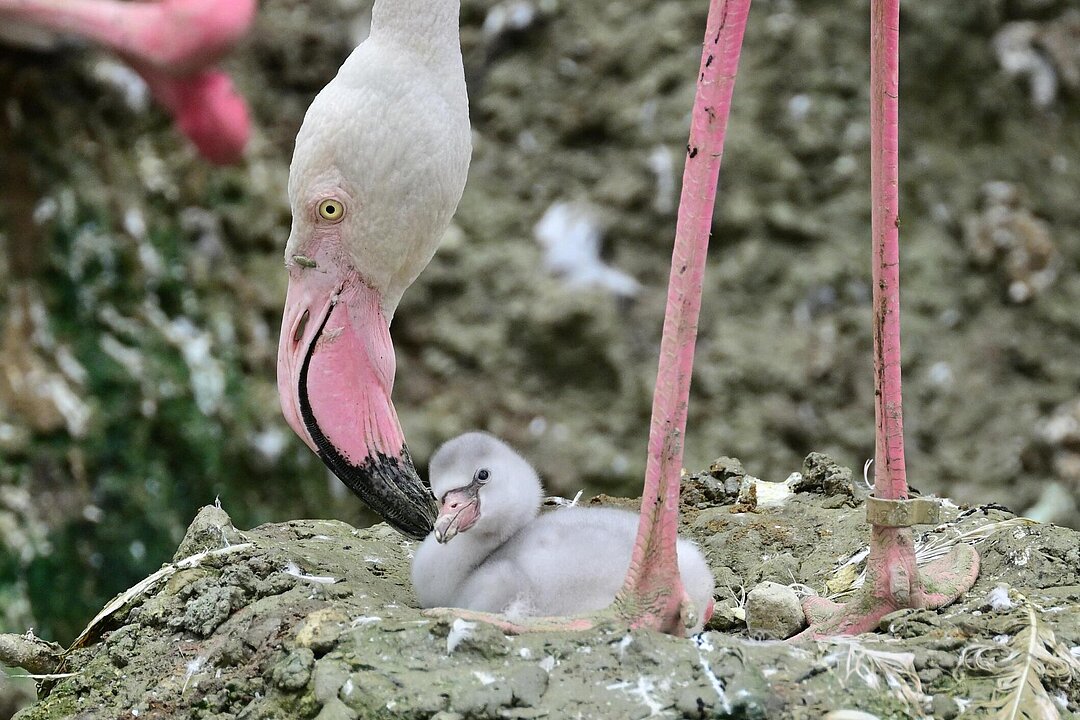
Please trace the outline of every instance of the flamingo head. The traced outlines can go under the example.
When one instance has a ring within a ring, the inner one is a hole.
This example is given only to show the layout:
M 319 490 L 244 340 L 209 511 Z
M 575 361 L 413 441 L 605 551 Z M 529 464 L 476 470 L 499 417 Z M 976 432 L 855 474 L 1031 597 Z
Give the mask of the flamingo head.
M 470 432 L 452 439 L 439 448 L 431 458 L 430 467 L 431 485 L 440 505 L 434 528 L 435 539 L 443 545 L 460 533 L 497 535 L 505 539 L 532 520 L 538 512 L 543 492 L 539 478 L 531 465 L 508 445 L 491 435 L 480 432 Z
M 437 510 L 434 497 L 415 471 L 391 397 L 396 362 L 388 326 L 402 293 L 427 264 L 450 215 L 422 195 L 438 184 L 408 161 L 409 138 L 383 117 L 372 123 L 372 94 L 348 81 L 344 71 L 316 97 L 298 134 L 290 173 L 289 190 L 293 219 L 285 260 L 289 281 L 278 352 L 278 384 L 283 413 L 291 427 L 353 492 L 403 534 L 422 539 L 432 530 Z

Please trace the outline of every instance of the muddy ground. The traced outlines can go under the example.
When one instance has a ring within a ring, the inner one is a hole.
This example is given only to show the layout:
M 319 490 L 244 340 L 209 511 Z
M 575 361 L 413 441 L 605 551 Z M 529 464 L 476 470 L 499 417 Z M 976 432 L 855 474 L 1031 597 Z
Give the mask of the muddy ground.
M 880 634 L 827 642 L 788 643 L 749 638 L 738 611 L 746 590 L 765 580 L 791 585 L 793 577 L 822 592 L 841 590 L 852 582 L 839 567 L 859 550 L 868 533 L 856 493 L 836 479 L 843 471 L 819 462 L 805 473 L 807 489 L 775 507 L 745 511 L 725 502 L 724 481 L 740 481 L 728 471 L 688 477 L 683 507 L 684 532 L 701 544 L 719 581 L 717 616 L 705 633 L 686 640 L 606 623 L 584 633 L 547 633 L 510 637 L 488 625 L 427 617 L 418 610 L 407 576 L 413 544 L 382 524 L 361 531 L 339 521 L 299 520 L 237 532 L 223 508 L 204 507 L 175 555 L 173 573 L 117 606 L 55 670 L 71 675 L 46 688 L 42 701 L 18 715 L 17 720 L 61 718 L 440 718 L 814 718 L 835 710 L 863 710 L 879 718 L 988 717 L 987 702 L 1009 700 L 994 686 L 1019 668 L 1000 661 L 1006 650 L 1028 647 L 1025 633 L 1035 623 L 1042 648 L 1066 669 L 1039 666 L 1037 674 L 1041 696 L 1066 718 L 1080 715 L 1080 533 L 1026 521 L 991 506 L 947 511 L 948 523 L 920 537 L 920 548 L 965 535 L 981 552 L 983 568 L 976 586 L 962 601 L 941 611 L 911 610 L 885 616 Z
M 87 53 L 41 54 L 0 48 L 0 287 L 0 628 L 68 642 L 109 597 L 150 573 L 172 554 L 197 508 L 220 497 L 242 528 L 304 516 L 371 522 L 281 421 L 274 386 L 274 354 L 284 290 L 281 256 L 289 221 L 284 189 L 291 144 L 305 107 L 363 33 L 365 0 L 265 0 L 252 37 L 226 63 L 252 106 L 258 132 L 244 164 L 224 171 L 206 167 L 114 67 Z M 465 429 L 484 428 L 503 436 L 537 464 L 552 491 L 635 494 L 640 483 L 683 147 L 707 2 L 536 1 L 522 28 L 497 22 L 505 2 L 464 0 L 461 19 L 476 142 L 466 196 L 440 253 L 405 297 L 392 327 L 399 364 L 395 401 L 415 458 L 421 466 L 438 443 Z M 1080 15 L 1065 0 L 980 0 L 905 6 L 902 22 L 902 217 L 906 426 L 912 484 L 966 502 L 996 502 L 1062 525 L 1080 526 L 1080 205 L 1074 200 L 1080 183 Z M 754 476 L 781 481 L 813 449 L 855 468 L 872 455 L 867 134 L 867 3 L 759 0 L 752 9 L 723 170 L 704 302 L 685 465 L 702 468 L 718 453 L 741 456 Z M 547 271 L 534 226 L 562 200 L 590 219 L 603 239 L 599 286 Z

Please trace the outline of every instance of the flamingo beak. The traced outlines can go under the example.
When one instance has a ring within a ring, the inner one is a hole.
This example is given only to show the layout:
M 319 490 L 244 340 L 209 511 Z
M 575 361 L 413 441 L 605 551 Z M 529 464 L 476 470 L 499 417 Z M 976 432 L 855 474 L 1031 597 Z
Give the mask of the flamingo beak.
M 416 473 L 390 396 L 394 378 L 395 360 L 388 325 L 382 312 L 380 294 L 363 283 L 354 271 L 342 272 L 331 263 L 306 268 L 292 264 L 278 353 L 278 386 L 284 416 L 294 431 L 316 452 L 330 470 L 361 499 L 401 533 L 419 539 L 432 531 L 437 509 L 432 492 Z
M 441 544 L 448 543 L 458 532 L 465 532 L 475 524 L 480 516 L 480 501 L 479 492 L 480 484 L 471 482 L 469 485 L 451 490 L 444 496 L 434 528 L 435 540 Z

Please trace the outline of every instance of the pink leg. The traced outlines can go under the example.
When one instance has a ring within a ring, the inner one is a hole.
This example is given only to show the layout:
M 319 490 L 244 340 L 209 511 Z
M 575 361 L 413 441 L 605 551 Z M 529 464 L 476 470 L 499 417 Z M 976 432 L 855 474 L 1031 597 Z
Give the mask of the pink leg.
M 176 75 L 191 73 L 213 64 L 231 49 L 248 31 L 254 16 L 255 0 L 158 0 L 154 2 L 126 2 L 119 0 L 0 0 L 0 19 L 27 23 L 59 33 L 87 39 L 145 65 Z
M 228 75 L 218 70 L 208 70 L 184 77 L 175 77 L 150 67 L 137 64 L 133 66 L 146 81 L 156 100 L 170 112 L 181 132 L 190 139 L 202 156 L 215 164 L 227 165 L 240 161 L 250 135 L 251 125 L 246 103 L 236 91 Z
M 253 19 L 255 0 L 159 0 L 155 2 L 123 2 L 119 0 L 0 0 L 0 22 L 25 23 L 56 32 L 86 38 L 118 53 L 143 76 L 156 100 L 170 112 L 181 132 L 187 136 L 205 158 L 216 164 L 230 164 L 240 160 L 251 130 L 248 108 L 225 73 L 209 68 L 245 34 Z
M 681 635 L 695 622 L 678 570 L 676 551 L 680 479 L 689 394 L 704 271 L 726 128 L 750 0 L 711 0 L 683 180 L 650 431 L 649 450 L 638 533 L 627 579 L 615 602 L 615 611 L 633 625 Z
M 904 460 L 900 352 L 898 177 L 898 134 L 899 0 L 871 0 L 871 127 L 874 343 L 876 445 L 875 496 L 888 500 L 908 500 L 908 490 Z M 971 546 L 958 546 L 951 554 L 920 570 L 916 566 L 911 528 L 874 525 L 872 529 L 865 584 L 854 599 L 842 606 L 816 597 L 808 600 L 804 606 L 812 624 L 798 639 L 865 632 L 876 627 L 882 616 L 901 608 L 933 608 L 947 605 L 970 588 L 978 574 L 978 556 Z
M 427 614 L 493 622 L 506 632 L 588 629 L 600 618 L 618 619 L 632 626 L 681 635 L 696 622 L 679 574 L 676 552 L 680 480 L 689 391 L 705 263 L 727 121 L 750 0 L 711 0 L 683 181 L 654 399 L 646 475 L 639 526 L 627 579 L 610 609 L 590 618 L 543 618 L 523 624 L 511 623 L 492 615 L 440 609 Z M 711 606 L 702 612 L 711 614 Z

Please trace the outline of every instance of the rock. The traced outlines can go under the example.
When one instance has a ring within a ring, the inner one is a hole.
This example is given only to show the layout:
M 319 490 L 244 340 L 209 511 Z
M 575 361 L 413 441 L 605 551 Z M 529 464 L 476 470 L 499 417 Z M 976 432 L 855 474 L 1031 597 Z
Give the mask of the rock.
M 740 479 L 740 485 L 733 512 L 754 512 L 757 508 L 758 501 L 757 494 L 757 485 L 758 479 L 751 476 L 745 476 Z
M 762 562 L 756 578 L 763 582 L 770 581 L 783 585 L 793 581 L 799 574 L 799 561 L 788 552 L 783 552 Z
M 683 689 L 676 698 L 675 708 L 684 718 L 701 719 L 714 716 L 712 711 L 717 693 L 710 687 L 699 686 Z
M 746 605 L 747 627 L 751 636 L 775 639 L 787 639 L 806 626 L 805 617 L 799 599 L 792 588 L 769 581 L 757 585 L 748 595 Z
M 824 454 L 815 452 L 806 456 L 803 466 L 802 478 L 793 485 L 792 490 L 797 493 L 802 492 L 811 492 L 823 494 L 827 496 L 839 496 L 847 504 L 853 504 L 855 493 L 851 469 L 841 466 Z
M 497 679 L 489 684 L 484 684 L 479 678 L 472 683 L 467 683 L 450 688 L 450 709 L 462 713 L 467 717 L 495 717 L 499 708 L 511 706 L 513 697 L 510 685 L 504 680 Z
M 167 621 L 170 627 L 186 629 L 202 637 L 207 637 L 228 618 L 232 611 L 232 601 L 233 591 L 230 587 L 218 586 L 209 588 L 205 591 L 193 597 L 187 602 L 183 616 Z
M 525 666 L 515 671 L 509 675 L 509 681 L 515 704 L 522 705 L 526 707 L 535 707 L 539 705 L 543 696 L 547 690 L 549 678 L 548 673 L 538 666 Z
M 338 659 L 324 658 L 316 663 L 312 678 L 315 699 L 324 704 L 338 698 L 339 692 L 348 680 L 350 673 L 345 664 Z
M 339 635 L 348 627 L 348 617 L 342 612 L 336 608 L 328 607 L 316 611 L 306 616 L 301 622 L 296 632 L 295 641 L 297 646 L 310 648 L 317 655 L 324 654 L 333 648 Z
M 732 600 L 722 600 L 715 603 L 713 615 L 707 625 L 708 629 L 729 632 L 741 629 L 746 626 L 746 614 L 745 609 L 739 606 Z
M 314 654 L 309 648 L 300 648 L 286 655 L 273 669 L 273 679 L 275 686 L 282 690 L 289 691 L 298 690 L 306 686 L 311 677 L 314 661 Z
M 230 545 L 244 542 L 243 536 L 233 525 L 231 518 L 220 506 L 208 505 L 201 509 L 189 527 L 173 558 L 173 563 L 199 553 L 217 549 Z
M 933 696 L 931 708 L 933 717 L 942 720 L 951 720 L 959 714 L 959 706 L 955 699 L 949 695 L 939 693 Z
M 339 700 L 335 698 L 325 704 L 320 712 L 316 716 L 315 720 L 355 720 L 358 716 L 356 712 Z
M 109 658 L 116 667 L 123 668 L 129 663 L 131 655 L 135 649 L 138 637 L 138 627 L 134 625 L 127 625 L 110 634 L 106 641 L 106 650 Z
M 740 460 L 726 456 L 722 456 L 714 460 L 709 467 L 709 475 L 718 480 L 723 481 L 730 479 L 740 479 L 747 474 Z

